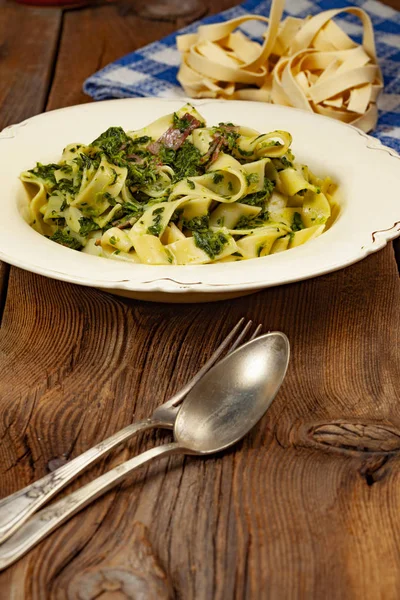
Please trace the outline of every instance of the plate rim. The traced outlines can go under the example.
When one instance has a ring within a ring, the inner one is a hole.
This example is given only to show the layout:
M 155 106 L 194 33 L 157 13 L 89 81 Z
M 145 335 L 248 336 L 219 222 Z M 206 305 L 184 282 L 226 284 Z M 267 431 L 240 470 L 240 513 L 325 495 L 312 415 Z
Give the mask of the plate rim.
M 384 247 L 387 243 L 400 235 L 400 208 L 399 219 L 387 228 L 371 232 L 371 242 L 349 256 L 347 260 L 328 266 L 322 266 L 309 274 L 285 276 L 284 281 L 269 282 L 260 280 L 247 282 L 217 283 L 199 281 L 195 282 L 178 281 L 178 278 L 165 276 L 152 279 L 150 272 L 145 281 L 133 278 L 129 279 L 101 279 L 86 277 L 37 265 L 31 262 L 17 259 L 6 252 L 0 246 L 0 259 L 12 265 L 34 273 L 55 279 L 86 286 L 111 290 L 116 289 L 123 291 L 175 294 L 196 293 L 213 294 L 218 293 L 257 290 L 278 285 L 298 282 L 333 272 L 352 265 Z M 35 115 L 16 124 L 9 125 L 0 132 L 0 141 L 1 145 L 17 137 L 19 130 L 30 123 L 46 118 L 50 115 L 72 111 L 101 105 L 142 103 L 154 102 L 158 104 L 182 104 L 187 101 L 200 108 L 208 104 L 217 105 L 225 105 L 227 101 L 222 100 L 183 98 L 164 98 L 151 97 L 147 98 L 129 98 L 98 101 L 94 103 L 80 104 L 56 109 Z M 377 150 L 385 153 L 388 157 L 400 160 L 400 155 L 393 149 L 385 145 L 378 139 L 362 131 L 351 125 L 334 120 L 335 125 L 355 131 L 365 142 L 364 146 L 366 150 Z M 327 117 L 299 109 L 271 104 L 270 107 L 275 107 L 293 114 L 294 111 L 307 114 L 331 124 L 333 120 Z M 257 102 L 245 101 L 232 101 L 228 104 L 245 105 L 261 105 Z M 192 269 L 212 266 L 208 265 L 193 265 L 188 267 Z M 264 257 L 251 260 L 258 262 L 270 258 Z M 152 268 L 152 265 L 144 265 Z M 244 261 L 240 264 L 249 263 Z

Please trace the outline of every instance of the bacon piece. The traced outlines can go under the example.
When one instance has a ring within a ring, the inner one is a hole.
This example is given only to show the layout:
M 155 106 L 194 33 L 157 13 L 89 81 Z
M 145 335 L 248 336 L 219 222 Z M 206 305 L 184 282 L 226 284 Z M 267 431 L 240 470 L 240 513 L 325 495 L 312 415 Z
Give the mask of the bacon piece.
M 152 154 L 157 155 L 161 149 L 162 145 L 159 141 L 156 141 L 152 142 L 147 146 L 147 150 L 152 153 Z
M 218 157 L 221 151 L 223 146 L 228 146 L 228 140 L 224 134 L 226 132 L 238 132 L 240 127 L 233 125 L 224 125 L 224 124 L 220 126 L 222 133 L 218 133 L 213 136 L 213 140 L 210 145 L 206 153 L 201 157 L 201 163 L 204 164 L 208 162 L 213 163 Z
M 192 131 L 200 126 L 201 122 L 190 114 L 188 112 L 181 118 L 189 123 L 183 132 L 179 129 L 172 126 L 166 131 L 162 135 L 157 141 L 151 143 L 147 148 L 152 154 L 158 154 L 162 147 L 163 146 L 167 148 L 175 150 L 179 149 Z
M 224 142 L 224 138 L 220 138 L 212 154 L 210 162 L 212 163 L 218 158 L 219 154 L 221 151 L 222 146 Z
M 222 124 L 220 126 L 222 130 L 224 130 L 228 132 L 239 132 L 239 126 L 234 125 Z
M 136 154 L 130 154 L 125 157 L 129 160 L 131 160 L 138 164 L 142 164 L 144 162 L 144 158 Z
M 132 226 L 137 220 L 137 218 L 132 218 L 118 224 L 118 221 L 113 222 L 112 225 L 122 230 Z
M 212 142 L 211 142 L 207 151 L 201 158 L 201 164 L 204 164 L 208 162 L 212 163 L 217 159 L 223 145 L 224 141 L 223 137 L 219 136 L 215 136 Z

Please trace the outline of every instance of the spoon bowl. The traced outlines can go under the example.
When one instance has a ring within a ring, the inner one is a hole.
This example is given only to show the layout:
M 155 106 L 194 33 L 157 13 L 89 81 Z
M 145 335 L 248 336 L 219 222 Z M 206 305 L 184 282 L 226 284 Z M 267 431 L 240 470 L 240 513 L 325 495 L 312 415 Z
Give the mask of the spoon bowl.
M 245 436 L 262 417 L 273 401 L 285 377 L 289 360 L 290 350 L 288 338 L 282 332 L 272 332 L 259 337 L 243 345 L 222 360 L 209 371 L 187 396 L 179 412 L 174 429 L 174 436 L 184 452 L 198 454 L 206 454 L 218 452 L 232 445 Z
M 246 435 L 265 413 L 275 397 L 286 373 L 289 359 L 289 341 L 283 333 L 273 332 L 254 339 L 231 353 L 208 372 L 186 397 L 175 420 L 174 433 L 175 442 L 152 448 L 116 467 L 50 506 L 39 511 L 30 519 L 11 537 L 0 545 L 0 571 L 13 563 L 46 536 L 73 515 L 110 489 L 139 467 L 154 459 L 178 453 L 204 455 L 218 452 L 232 445 Z

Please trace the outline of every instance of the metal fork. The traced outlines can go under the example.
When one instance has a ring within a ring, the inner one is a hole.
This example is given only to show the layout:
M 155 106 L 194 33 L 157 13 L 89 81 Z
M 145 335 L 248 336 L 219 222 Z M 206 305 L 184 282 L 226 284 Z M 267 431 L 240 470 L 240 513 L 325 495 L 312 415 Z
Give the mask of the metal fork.
M 244 341 L 252 326 L 252 320 L 246 322 L 243 317 L 226 337 L 210 358 L 188 383 L 162 405 L 156 408 L 151 417 L 128 426 L 91 448 L 61 467 L 30 485 L 5 498 L 0 501 L 0 543 L 9 538 L 26 520 L 59 491 L 86 469 L 119 444 L 131 438 L 139 432 L 153 428 L 162 428 L 173 429 L 180 406 L 186 396 L 205 374 L 218 360 L 224 352 L 228 349 L 227 355 L 234 350 Z M 261 325 L 258 325 L 249 339 L 253 339 L 258 336 L 261 330 Z

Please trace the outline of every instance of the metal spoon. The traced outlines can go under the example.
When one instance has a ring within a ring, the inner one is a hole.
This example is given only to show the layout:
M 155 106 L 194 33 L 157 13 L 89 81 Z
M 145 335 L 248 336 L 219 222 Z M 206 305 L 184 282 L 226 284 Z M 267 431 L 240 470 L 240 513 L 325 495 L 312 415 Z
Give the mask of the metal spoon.
M 113 487 L 138 467 L 155 458 L 179 453 L 203 455 L 219 452 L 232 445 L 246 435 L 265 413 L 275 397 L 283 381 L 289 361 L 289 341 L 283 333 L 274 332 L 259 337 L 245 344 L 222 360 L 207 373 L 188 395 L 177 416 L 174 428 L 175 442 L 153 448 L 127 461 L 52 505 L 40 511 L 29 520 L 10 538 L 0 546 L 0 570 L 12 564 L 51 532 L 84 507 Z
M 0 544 L 10 537 L 36 512 L 63 488 L 86 469 L 115 447 L 143 431 L 157 427 L 173 429 L 180 406 L 188 394 L 204 375 L 218 360 L 224 351 L 232 352 L 245 340 L 251 329 L 252 321 L 246 321 L 242 317 L 209 359 L 189 381 L 167 401 L 155 409 L 150 417 L 141 421 L 134 422 L 69 461 L 64 465 L 14 493 L 0 500 Z M 261 329 L 259 324 L 249 339 L 257 337 Z

